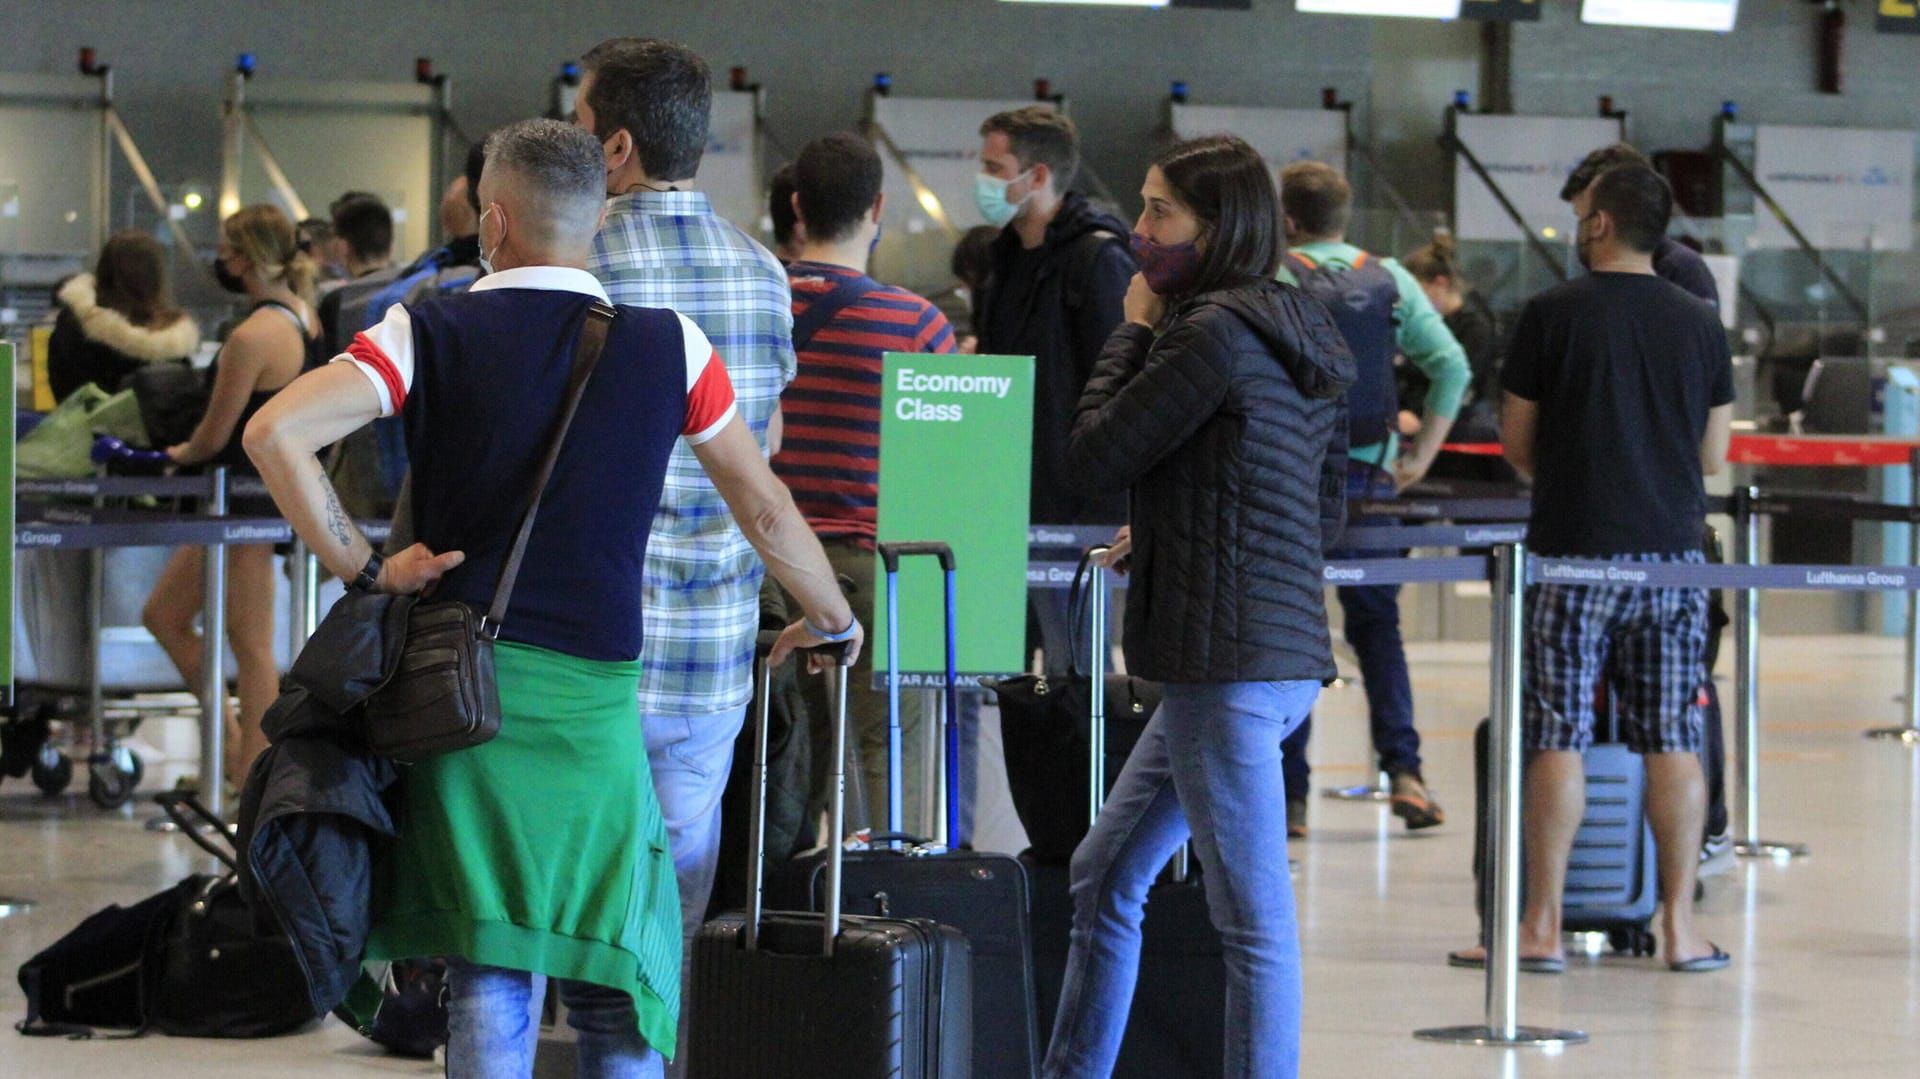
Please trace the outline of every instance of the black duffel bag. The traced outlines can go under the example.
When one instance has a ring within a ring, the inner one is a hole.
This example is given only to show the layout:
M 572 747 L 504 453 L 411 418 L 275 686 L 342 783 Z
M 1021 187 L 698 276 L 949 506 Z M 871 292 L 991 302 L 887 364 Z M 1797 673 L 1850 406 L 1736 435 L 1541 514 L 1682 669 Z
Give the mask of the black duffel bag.
M 1091 727 L 1091 676 L 1079 670 L 1080 647 L 1069 639 L 1069 672 L 1066 676 L 1026 675 L 997 681 L 982 680 L 999 698 L 1005 762 L 1011 798 L 1030 841 L 1029 856 L 1042 863 L 1065 864 L 1088 831 Z M 1106 737 L 1104 771 L 1107 790 L 1112 787 L 1145 726 L 1160 703 L 1160 686 L 1128 675 L 1105 675 Z M 1083 606 L 1090 600 L 1091 555 L 1083 557 L 1074 579 L 1069 601 L 1070 639 L 1084 619 Z M 1104 649 L 1108 642 L 1100 641 L 1094 647 Z
M 262 928 L 242 898 L 232 871 L 236 857 L 195 830 L 193 817 L 213 823 L 222 837 L 231 833 L 191 797 L 167 794 L 158 799 L 185 834 L 228 866 L 226 875 L 194 875 L 132 907 L 112 906 L 92 916 L 20 968 L 18 979 L 28 1001 L 28 1017 L 15 1028 L 25 1035 L 93 1038 L 96 1028 L 119 1029 L 136 1036 L 151 1029 L 178 1036 L 249 1038 L 289 1033 L 315 1019 L 304 975 L 285 934 Z

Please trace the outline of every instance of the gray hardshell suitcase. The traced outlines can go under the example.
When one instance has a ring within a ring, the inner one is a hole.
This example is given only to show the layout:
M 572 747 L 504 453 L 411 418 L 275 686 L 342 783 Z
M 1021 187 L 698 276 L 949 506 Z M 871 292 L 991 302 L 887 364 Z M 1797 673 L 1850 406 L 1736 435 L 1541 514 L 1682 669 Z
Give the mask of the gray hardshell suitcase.
M 839 843 L 831 845 L 826 871 L 827 913 L 763 912 L 767 704 L 771 697 L 766 657 L 776 634 L 761 635 L 761 690 L 755 742 L 748 911 L 711 920 L 700 929 L 694 944 L 688 1045 L 684 1046 L 690 1079 L 770 1079 L 774 1077 L 834 1077 L 838 1079 L 967 1079 L 971 1074 L 971 962 L 967 940 L 959 931 L 925 919 L 842 916 L 840 898 L 842 863 Z M 845 822 L 846 666 L 836 672 L 831 835 L 843 835 Z

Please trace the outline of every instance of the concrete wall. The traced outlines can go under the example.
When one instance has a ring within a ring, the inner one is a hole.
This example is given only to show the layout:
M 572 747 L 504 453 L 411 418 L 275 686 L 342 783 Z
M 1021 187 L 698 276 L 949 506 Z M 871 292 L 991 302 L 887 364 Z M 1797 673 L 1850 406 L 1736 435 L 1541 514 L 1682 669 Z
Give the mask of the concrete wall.
M 222 81 L 237 52 L 255 52 L 262 81 L 272 78 L 406 79 L 416 55 L 427 54 L 454 80 L 455 114 L 475 134 L 508 120 L 541 112 L 560 64 L 607 36 L 642 33 L 678 39 L 703 52 L 723 80 L 728 67 L 745 64 L 768 91 L 770 134 L 786 149 L 858 121 L 873 72 L 890 71 L 902 95 L 1023 97 L 1039 76 L 1067 95 L 1088 136 L 1087 163 L 1118 191 L 1134 191 L 1163 119 L 1168 84 L 1187 79 L 1198 102 L 1302 106 L 1317 103 L 1323 84 L 1360 94 L 1369 68 L 1369 23 L 1296 16 L 1290 0 L 1266 0 L 1249 12 L 1096 10 L 1008 5 L 985 0 L 660 0 L 631 4 L 581 0 L 536 4 L 495 0 L 393 0 L 376 4 L 338 0 L 139 0 L 0 0 L 0 71 L 68 71 L 78 45 L 92 45 L 115 67 L 121 109 L 163 180 L 214 179 L 218 170 L 218 110 Z
M 1438 209 L 1445 203 L 1444 162 L 1432 143 L 1451 92 L 1479 85 L 1479 27 L 1297 15 L 1290 0 L 1256 0 L 1252 12 L 1107 10 L 998 4 L 990 0 L 699 0 L 507 2 L 503 0 L 299 0 L 0 0 L 0 71 L 68 71 L 78 45 L 92 44 L 115 69 L 123 112 L 164 182 L 217 179 L 217 109 L 223 75 L 241 50 L 258 54 L 262 78 L 405 79 L 417 54 L 428 54 L 455 80 L 455 114 L 473 132 L 543 109 L 558 64 L 605 36 L 632 32 L 673 37 L 704 52 L 719 72 L 742 63 L 769 89 L 770 131 L 781 148 L 856 121 L 872 72 L 889 70 L 903 95 L 1023 96 L 1040 76 L 1068 95 L 1088 137 L 1087 161 L 1117 192 L 1131 192 L 1156 140 L 1170 80 L 1187 80 L 1197 103 L 1311 106 L 1329 84 L 1356 101 L 1358 127 L 1416 206 Z M 1545 19 L 1514 31 L 1514 99 L 1519 111 L 1586 115 L 1603 92 L 1631 111 L 1634 139 L 1652 149 L 1701 145 L 1721 99 L 1739 99 L 1747 117 L 1759 121 L 1880 125 L 1913 124 L 1913 71 L 1920 68 L 1920 38 L 1877 35 L 1865 5 L 1852 5 L 1847 95 L 1832 99 L 1812 92 L 1815 10 L 1800 0 L 1747 0 L 1731 36 L 1581 26 L 1575 0 L 1544 0 Z

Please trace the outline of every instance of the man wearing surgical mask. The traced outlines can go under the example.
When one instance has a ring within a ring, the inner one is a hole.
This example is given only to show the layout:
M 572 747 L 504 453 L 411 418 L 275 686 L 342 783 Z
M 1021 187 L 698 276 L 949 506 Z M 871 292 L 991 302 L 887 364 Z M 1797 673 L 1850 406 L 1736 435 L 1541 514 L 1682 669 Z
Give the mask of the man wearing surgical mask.
M 1050 105 L 1039 104 L 994 115 L 982 123 L 981 173 L 975 178 L 975 205 L 984 221 L 1003 230 L 992 245 L 989 276 L 975 303 L 979 353 L 1036 357 L 1031 506 L 1031 523 L 1119 525 L 1127 519 L 1125 493 L 1093 493 L 1065 468 L 1067 442 L 1081 393 L 1106 340 L 1124 318 L 1123 301 L 1136 268 L 1128 249 L 1129 226 L 1068 188 L 1079 166 L 1078 136 L 1073 122 Z M 1068 665 L 1066 593 L 1056 590 L 1031 595 L 1032 623 L 1046 657 L 1047 670 L 1064 673 Z

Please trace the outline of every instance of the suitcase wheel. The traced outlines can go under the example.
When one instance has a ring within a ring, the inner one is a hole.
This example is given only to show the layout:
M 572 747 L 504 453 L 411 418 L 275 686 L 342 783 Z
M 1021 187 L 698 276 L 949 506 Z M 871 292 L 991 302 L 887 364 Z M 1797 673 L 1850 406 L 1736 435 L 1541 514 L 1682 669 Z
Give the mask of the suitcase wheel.
M 1642 926 L 1609 930 L 1608 936 L 1609 942 L 1615 952 L 1636 957 L 1650 957 L 1658 953 L 1657 937 L 1649 928 Z

